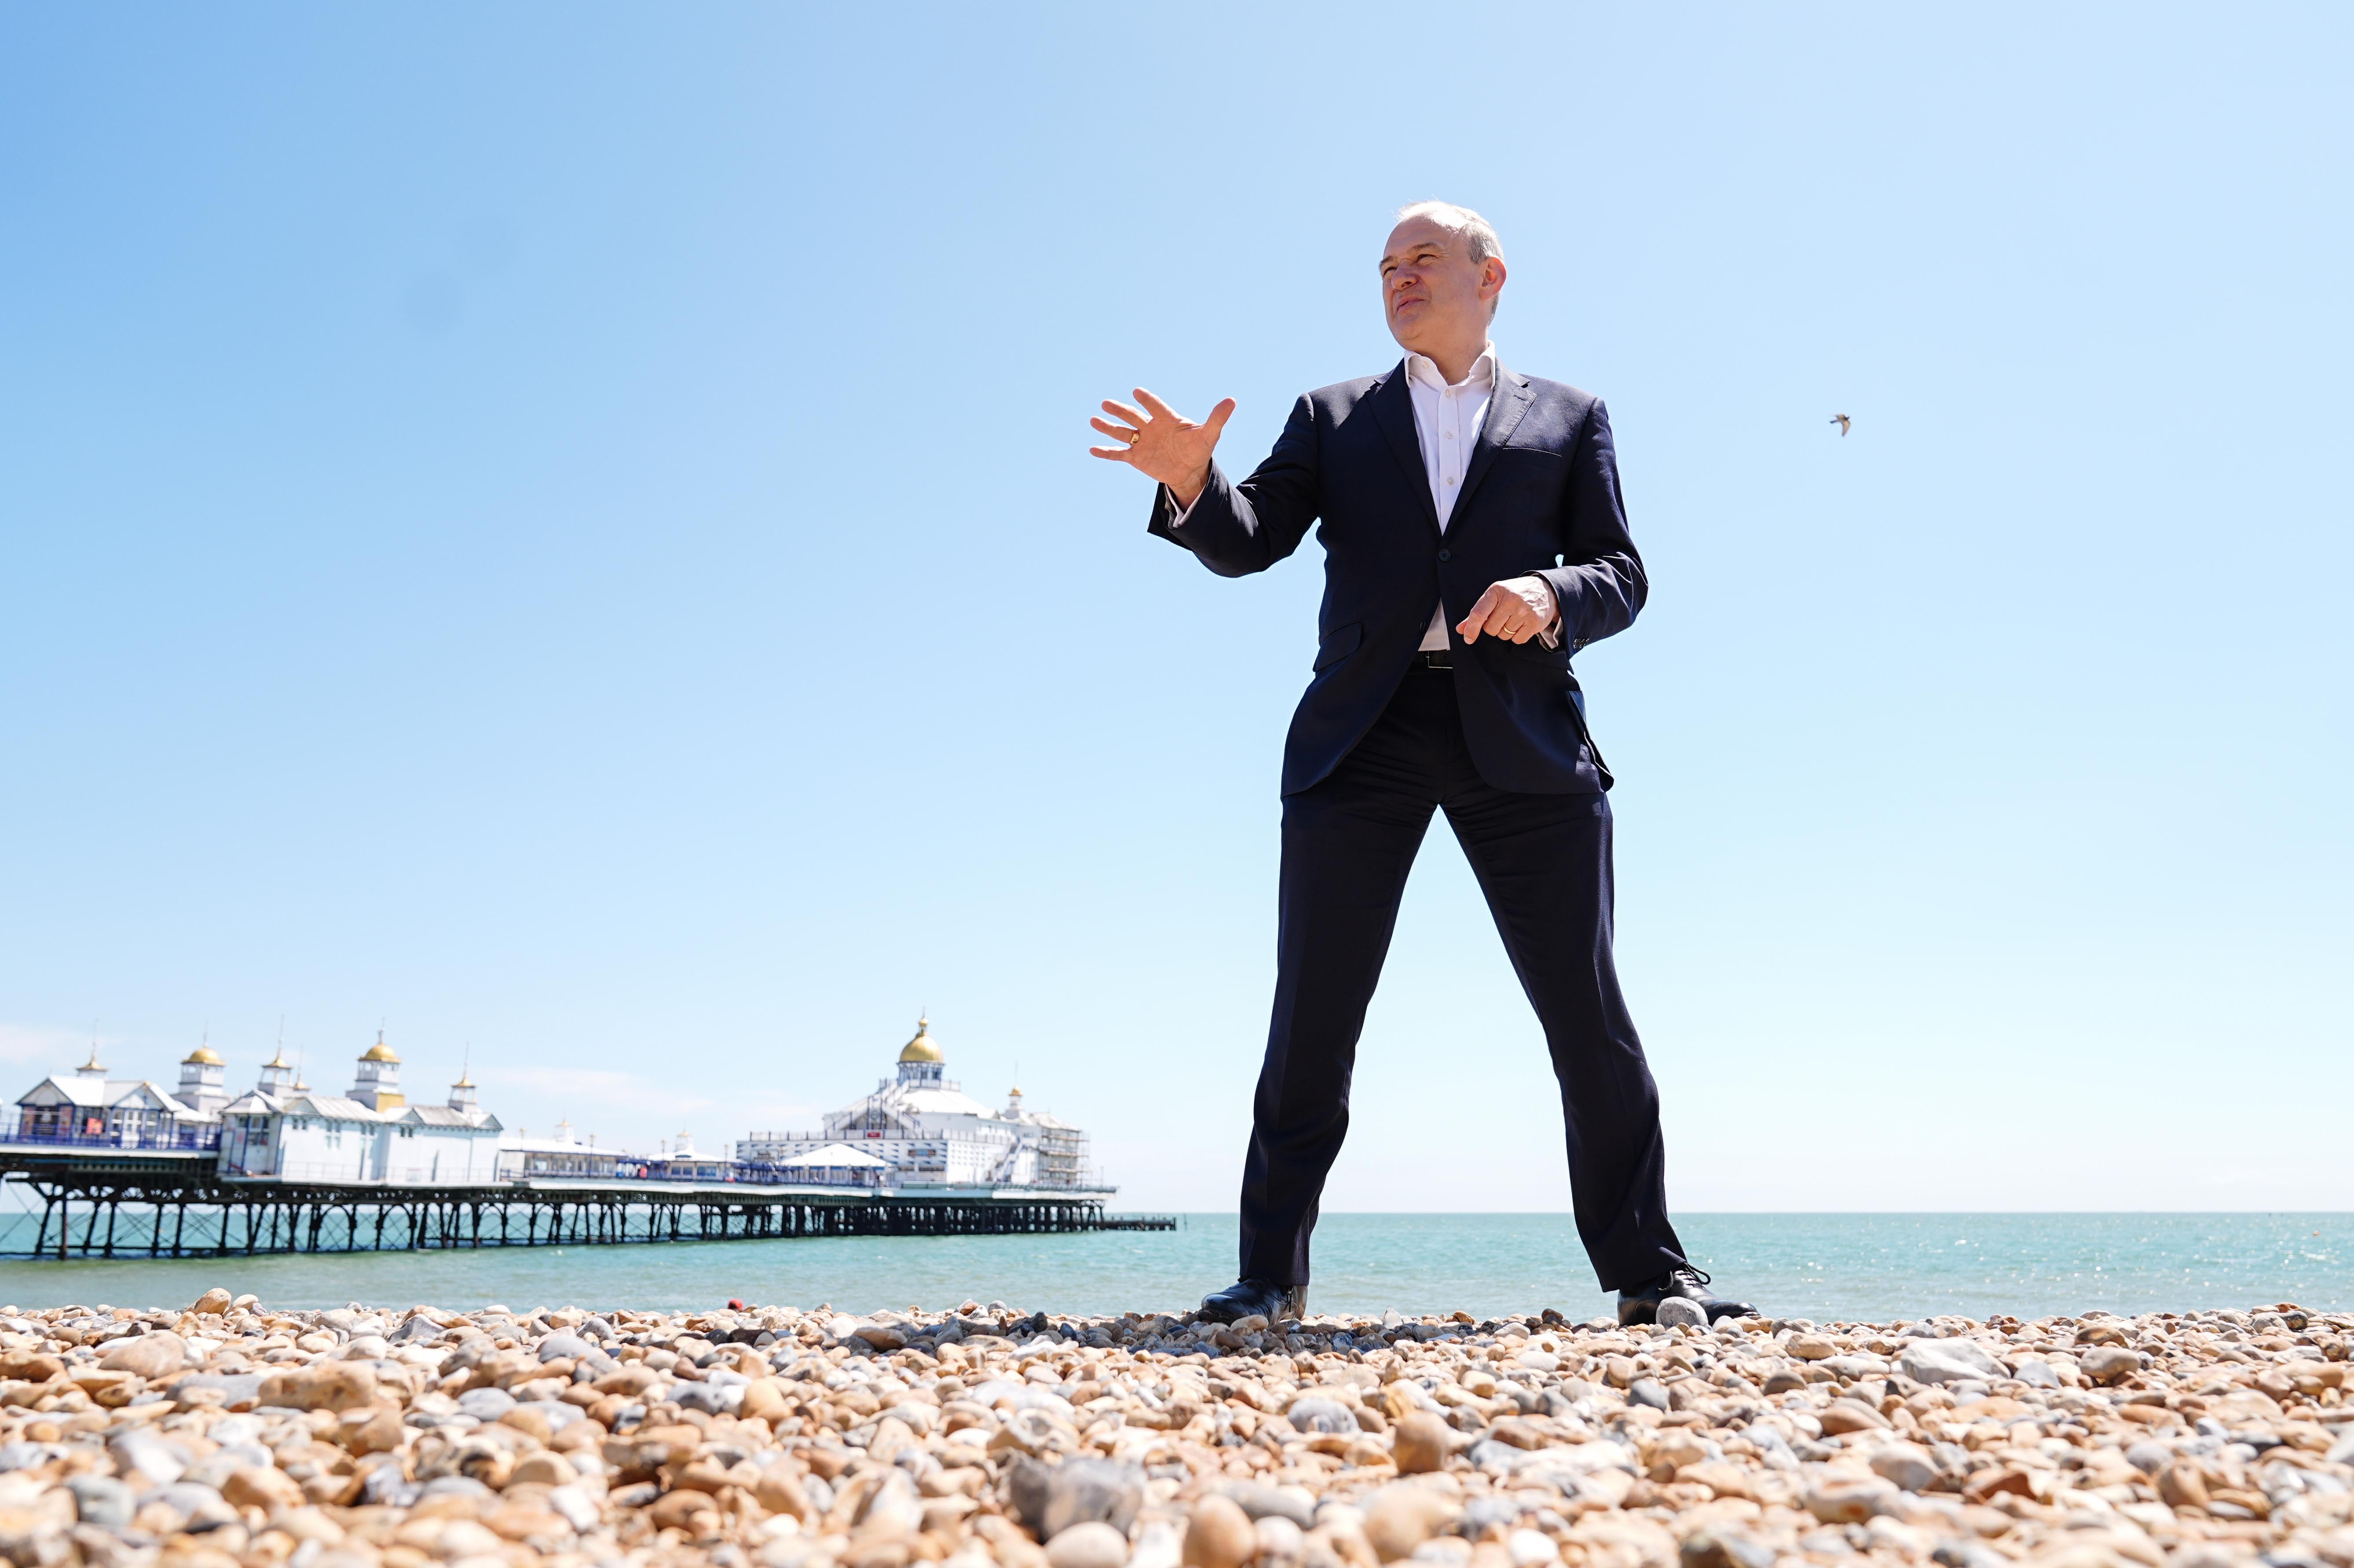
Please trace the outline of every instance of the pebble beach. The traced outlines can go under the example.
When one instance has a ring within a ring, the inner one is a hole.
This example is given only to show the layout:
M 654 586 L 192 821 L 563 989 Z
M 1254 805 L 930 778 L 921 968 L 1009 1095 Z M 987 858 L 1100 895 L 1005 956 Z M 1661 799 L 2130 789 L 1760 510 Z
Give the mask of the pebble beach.
M 187 1308 L 0 1308 L 0 1553 L 20 1568 L 402 1568 L 716 1563 L 731 1568 L 1370 1568 L 1400 1561 L 1454 1568 L 1769 1568 L 1776 1564 L 1938 1563 L 1946 1568 L 2200 1568 L 2242 1563 L 2354 1568 L 2354 1408 L 2343 1389 L 2354 1318 L 2277 1304 L 2243 1310 L 1860 1324 L 1762 1319 L 1665 1329 L 1528 1316 L 1351 1316 L 1219 1326 L 1165 1313 L 1069 1318 L 968 1300 L 950 1311 L 867 1314 L 763 1306 L 696 1313 L 408 1307 L 289 1312 L 217 1288 Z

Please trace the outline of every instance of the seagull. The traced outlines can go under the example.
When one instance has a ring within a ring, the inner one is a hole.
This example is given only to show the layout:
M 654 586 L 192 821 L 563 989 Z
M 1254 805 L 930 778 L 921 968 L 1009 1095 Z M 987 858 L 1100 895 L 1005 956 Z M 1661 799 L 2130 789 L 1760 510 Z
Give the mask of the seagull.
M 1850 417 L 1844 413 L 1834 414 L 1829 422 L 1839 426 L 1842 439 L 1848 434 L 1851 422 Z

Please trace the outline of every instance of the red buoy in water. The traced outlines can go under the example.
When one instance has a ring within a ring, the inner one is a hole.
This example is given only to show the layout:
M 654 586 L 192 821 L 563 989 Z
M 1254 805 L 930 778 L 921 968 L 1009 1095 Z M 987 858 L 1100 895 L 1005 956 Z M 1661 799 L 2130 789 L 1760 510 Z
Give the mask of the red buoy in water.
M 730 1298 L 726 1304 L 727 1308 L 732 1310 L 742 1310 L 746 1308 L 746 1303 L 740 1298 Z

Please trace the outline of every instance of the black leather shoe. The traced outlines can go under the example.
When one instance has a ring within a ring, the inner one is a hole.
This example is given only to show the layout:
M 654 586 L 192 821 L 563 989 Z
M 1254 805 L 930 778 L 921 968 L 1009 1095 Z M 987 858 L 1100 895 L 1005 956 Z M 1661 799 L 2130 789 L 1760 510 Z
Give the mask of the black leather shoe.
M 1618 1304 L 1618 1321 L 1623 1325 L 1659 1322 L 1713 1323 L 1726 1318 L 1757 1316 L 1755 1308 L 1748 1303 L 1718 1298 L 1709 1291 L 1710 1275 L 1688 1265 L 1678 1266 L 1639 1287 L 1621 1290 Z M 1670 1300 L 1679 1305 L 1660 1310 Z
M 1229 1324 L 1252 1315 L 1264 1316 L 1270 1325 L 1304 1317 L 1306 1286 L 1281 1286 L 1260 1278 L 1246 1278 L 1203 1298 L 1199 1308 L 1202 1319 Z

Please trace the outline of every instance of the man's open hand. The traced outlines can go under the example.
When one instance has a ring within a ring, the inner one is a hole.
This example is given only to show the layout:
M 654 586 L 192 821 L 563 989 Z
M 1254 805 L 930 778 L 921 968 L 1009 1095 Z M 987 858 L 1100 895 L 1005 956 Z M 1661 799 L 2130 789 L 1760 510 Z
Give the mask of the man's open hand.
M 1089 448 L 1091 454 L 1108 461 L 1123 461 L 1168 487 L 1181 508 L 1190 507 L 1207 483 L 1212 455 L 1221 433 L 1236 405 L 1230 397 L 1214 406 L 1205 421 L 1198 423 L 1186 419 L 1151 393 L 1140 387 L 1133 393 L 1144 410 L 1108 399 L 1101 406 L 1110 418 L 1091 418 L 1091 427 L 1119 444 Z
M 1491 584 L 1456 629 L 1468 645 L 1483 634 L 1522 644 L 1551 626 L 1557 613 L 1553 588 L 1542 577 L 1531 575 Z

